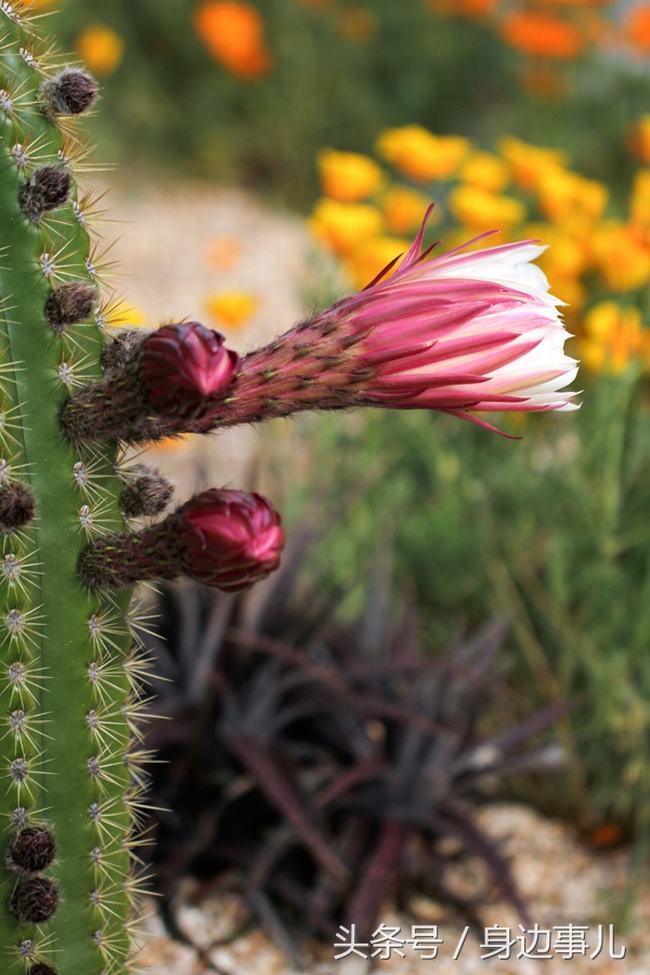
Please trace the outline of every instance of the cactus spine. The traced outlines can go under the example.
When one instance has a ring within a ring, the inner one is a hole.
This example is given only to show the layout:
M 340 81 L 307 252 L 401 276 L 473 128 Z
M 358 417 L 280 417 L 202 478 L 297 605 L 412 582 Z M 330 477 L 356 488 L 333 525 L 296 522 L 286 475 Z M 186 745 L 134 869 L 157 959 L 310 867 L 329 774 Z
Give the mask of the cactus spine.
M 138 809 L 137 734 L 135 728 L 138 665 L 127 620 L 129 593 L 94 595 L 78 580 L 77 561 L 87 542 L 123 526 L 114 445 L 74 446 L 61 433 L 58 412 L 71 388 L 100 374 L 101 314 L 97 297 L 99 272 L 86 221 L 93 205 L 75 189 L 73 173 L 84 152 L 74 135 L 72 117 L 91 105 L 97 87 L 85 72 L 56 68 L 26 4 L 2 1 L 0 5 L 0 211 L 1 215 L 0 432 L 0 603 L 1 837 L 8 864 L 1 864 L 0 947 L 4 967 L 37 975 L 119 975 L 129 967 L 129 935 L 136 881 L 131 879 L 131 836 Z M 51 852 L 39 859 L 19 851 L 34 840 Z

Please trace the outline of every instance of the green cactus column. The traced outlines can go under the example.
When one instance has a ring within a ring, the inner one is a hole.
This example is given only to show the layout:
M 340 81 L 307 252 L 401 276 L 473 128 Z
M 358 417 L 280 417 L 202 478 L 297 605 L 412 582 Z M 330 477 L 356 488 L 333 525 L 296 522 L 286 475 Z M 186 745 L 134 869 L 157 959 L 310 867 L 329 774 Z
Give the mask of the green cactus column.
M 3 969 L 40 975 L 118 975 L 128 969 L 129 927 L 136 884 L 130 877 L 129 839 L 138 808 L 137 748 L 132 745 L 139 668 L 125 614 L 130 594 L 97 597 L 83 587 L 76 572 L 80 552 L 89 541 L 122 527 L 114 446 L 74 447 L 61 435 L 59 417 L 62 401 L 75 386 L 100 374 L 101 333 L 97 267 L 86 223 L 93 204 L 74 185 L 75 160 L 84 158 L 71 118 L 90 105 L 96 92 L 92 78 L 80 71 L 53 68 L 25 5 L 0 2 L 0 500 L 0 771 L 1 841 L 3 850 L 28 845 L 13 863 L 0 865 L 0 953 Z M 33 841 L 46 842 L 53 837 L 57 852 L 30 861 Z

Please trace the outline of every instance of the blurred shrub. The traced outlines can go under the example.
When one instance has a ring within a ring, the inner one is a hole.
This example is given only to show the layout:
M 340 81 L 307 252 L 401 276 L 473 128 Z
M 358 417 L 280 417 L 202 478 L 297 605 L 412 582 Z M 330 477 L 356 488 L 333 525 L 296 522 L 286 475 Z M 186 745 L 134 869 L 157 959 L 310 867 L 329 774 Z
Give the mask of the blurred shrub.
M 540 98 L 519 84 L 519 55 L 504 45 L 487 20 L 442 16 L 434 5 L 419 2 L 315 0 L 176 0 L 171 4 L 152 0 L 115 0 L 108 6 L 100 0 L 63 0 L 56 27 L 104 79 L 106 107 L 98 121 L 98 137 L 110 145 L 118 162 L 185 173 L 244 182 L 304 205 L 314 191 L 314 159 L 321 146 L 332 145 L 351 150 L 367 148 L 381 128 L 423 122 L 437 131 L 488 138 L 508 128 L 533 141 L 567 142 L 596 173 L 614 181 L 625 166 L 625 153 L 620 150 L 624 130 L 647 108 L 649 78 L 628 71 L 623 60 L 587 61 L 575 66 L 576 83 L 564 100 Z
M 557 789 L 540 780 L 535 798 L 589 828 L 614 820 L 626 828 L 650 830 L 650 655 L 650 528 L 650 417 L 644 389 L 633 369 L 617 377 L 602 378 L 587 389 L 583 409 L 567 422 L 566 417 L 530 417 L 528 430 L 514 417 L 511 432 L 527 433 L 522 441 L 513 443 L 441 416 L 378 413 L 369 419 L 319 421 L 319 481 L 332 482 L 342 494 L 365 484 L 366 492 L 346 517 L 322 554 L 335 584 L 347 593 L 350 612 L 357 607 L 366 553 L 378 543 L 378 525 L 394 539 L 396 576 L 415 580 L 418 601 L 437 643 L 499 610 L 514 624 L 505 655 L 513 684 L 537 703 L 577 698 L 577 706 L 561 733 L 572 763 L 569 778 Z
M 345 627 L 336 618 L 337 597 L 319 584 L 305 587 L 303 558 L 314 534 L 312 517 L 307 528 L 294 530 L 294 543 L 270 584 L 234 597 L 196 586 L 164 587 L 155 601 L 160 637 L 145 636 L 159 675 L 148 685 L 153 713 L 169 719 L 149 725 L 145 746 L 157 750 L 147 805 L 154 828 L 150 857 L 163 912 L 173 933 L 179 934 L 173 906 L 184 878 L 198 881 L 195 901 L 213 890 L 239 890 L 250 913 L 296 958 L 295 942 L 309 936 L 332 942 L 338 925 L 354 923 L 361 937 L 370 937 L 389 897 L 406 909 L 420 897 L 434 897 L 472 922 L 497 889 L 524 917 L 525 911 L 507 862 L 475 816 L 476 806 L 496 797 L 499 782 L 534 769 L 548 777 L 562 759 L 561 751 L 545 737 L 549 725 L 566 711 L 564 704 L 533 716 L 517 714 L 521 696 L 505 690 L 495 672 L 504 627 L 495 622 L 435 658 L 423 652 L 421 628 L 411 605 L 392 610 L 384 571 L 389 555 L 384 548 L 358 618 Z M 469 882 L 461 888 L 457 877 L 466 863 Z

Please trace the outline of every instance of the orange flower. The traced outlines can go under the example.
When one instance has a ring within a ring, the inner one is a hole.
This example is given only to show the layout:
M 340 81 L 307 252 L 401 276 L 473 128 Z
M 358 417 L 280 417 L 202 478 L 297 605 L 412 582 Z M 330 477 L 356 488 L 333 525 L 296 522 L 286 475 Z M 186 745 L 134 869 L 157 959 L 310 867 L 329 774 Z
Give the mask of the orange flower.
M 568 91 L 567 79 L 557 71 L 555 66 L 547 63 L 527 63 L 522 66 L 521 81 L 524 89 L 534 96 L 547 99 L 564 99 Z
M 77 37 L 76 48 L 87 67 L 97 75 L 105 76 L 110 74 L 118 67 L 123 55 L 124 45 L 122 38 L 110 27 L 100 24 L 91 24 Z
M 548 173 L 563 167 L 566 161 L 564 153 L 560 150 L 552 149 L 531 145 L 513 136 L 504 136 L 499 143 L 499 148 L 502 155 L 511 167 L 514 179 L 517 185 L 526 190 L 534 190 Z
M 378 25 L 376 15 L 366 8 L 359 6 L 346 9 L 341 12 L 339 23 L 339 30 L 342 36 L 349 40 L 360 42 L 368 40 L 376 35 L 378 29 Z
M 211 265 L 219 270 L 232 270 L 239 262 L 241 255 L 242 248 L 237 240 L 227 235 L 223 235 L 213 239 L 207 254 L 207 258 Z
M 591 308 L 584 318 L 583 336 L 579 341 L 580 358 L 590 370 L 597 373 L 604 372 L 616 374 L 623 372 L 632 363 L 640 363 L 646 370 L 650 363 L 649 352 L 650 333 L 643 327 L 640 311 L 634 306 L 626 307 L 613 301 L 603 301 Z
M 467 156 L 470 146 L 468 139 L 456 136 L 438 136 L 419 125 L 408 125 L 384 130 L 377 139 L 377 150 L 380 156 L 388 161 L 401 172 L 412 179 L 424 182 L 435 179 L 448 178 L 452 176 Z
M 251 79 L 258 78 L 268 73 L 272 63 L 271 57 L 265 46 L 263 34 L 263 24 L 259 12 L 251 4 L 237 0 L 207 0 L 197 10 L 195 16 L 195 28 L 211 54 L 233 74 L 239 77 Z
M 409 240 L 385 236 L 368 239 L 358 247 L 347 261 L 345 266 L 349 275 L 356 287 L 363 288 L 372 280 L 397 257 L 403 255 L 408 251 L 410 244 Z
M 650 166 L 650 113 L 641 117 L 635 125 L 628 131 L 627 143 L 629 150 L 645 164 Z
M 627 25 L 627 33 L 630 41 L 644 53 L 650 53 L 650 4 L 645 4 L 632 10 Z
M 326 196 L 340 202 L 358 202 L 375 194 L 381 187 L 384 180 L 382 170 L 374 160 L 362 154 L 350 152 L 342 152 L 326 147 L 318 153 L 317 163 L 323 190 Z
M 561 59 L 570 59 L 578 55 L 582 48 L 582 39 L 579 31 L 575 25 L 552 15 L 541 12 L 530 12 L 520 11 L 508 15 L 503 22 L 503 36 L 507 43 L 528 55 Z
M 257 297 L 247 292 L 239 291 L 225 291 L 208 296 L 205 303 L 208 311 L 220 324 L 231 329 L 240 328 L 247 324 L 259 307 L 259 301 Z
M 393 233 L 399 235 L 405 235 L 419 227 L 430 202 L 428 197 L 416 191 L 406 187 L 396 186 L 388 190 L 383 197 L 381 204 L 387 227 Z M 431 213 L 434 220 L 439 220 L 438 207 Z
M 495 11 L 499 3 L 499 0 L 428 0 L 428 4 L 434 12 L 450 15 L 462 16 L 473 19 L 481 19 L 486 18 Z

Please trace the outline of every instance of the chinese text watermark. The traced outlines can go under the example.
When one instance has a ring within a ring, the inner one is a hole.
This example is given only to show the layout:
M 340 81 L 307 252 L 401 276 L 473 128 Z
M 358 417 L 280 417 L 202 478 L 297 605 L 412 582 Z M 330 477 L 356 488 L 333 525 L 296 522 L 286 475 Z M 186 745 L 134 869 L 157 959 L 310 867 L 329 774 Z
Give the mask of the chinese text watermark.
M 593 960 L 603 957 L 619 961 L 626 957 L 627 947 L 618 941 L 614 924 L 589 926 L 572 923 L 545 928 L 535 924 L 529 927 L 519 924 L 516 929 L 496 924 L 483 929 L 478 948 L 480 959 L 520 960 L 525 959 L 543 960 L 561 958 L 567 961 L 577 957 L 587 957 Z M 436 960 L 445 941 L 439 933 L 438 925 L 412 924 L 408 930 L 386 924 L 379 924 L 367 941 L 357 936 L 357 925 L 339 926 L 334 945 L 334 960 L 341 960 L 350 956 L 388 961 L 394 958 L 405 958 L 408 953 L 414 954 L 424 961 Z M 449 947 L 453 949 L 452 960 L 459 960 L 467 945 L 471 928 L 467 925 Z

